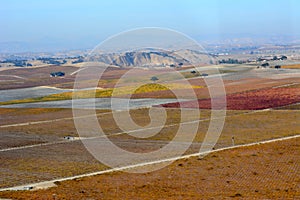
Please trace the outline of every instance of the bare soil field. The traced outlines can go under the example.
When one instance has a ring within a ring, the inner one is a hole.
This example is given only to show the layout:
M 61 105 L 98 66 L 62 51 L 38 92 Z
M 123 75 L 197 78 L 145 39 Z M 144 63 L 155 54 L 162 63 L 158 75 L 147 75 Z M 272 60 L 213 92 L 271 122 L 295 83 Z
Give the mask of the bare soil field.
M 32 191 L 14 191 L 0 192 L 1 198 L 26 199 L 233 199 L 296 199 L 300 198 L 300 189 L 299 164 L 300 138 L 279 142 L 234 149 L 210 154 L 203 158 L 199 158 L 195 157 L 177 161 L 169 166 L 158 171 L 142 174 L 133 174 L 117 172 L 57 183 L 57 187 L 42 190 Z
M 269 88 L 267 89 L 263 89 L 254 91 L 244 92 L 232 94 L 227 95 L 227 109 L 232 110 L 255 110 L 280 107 L 300 102 L 300 88 Z M 211 109 L 211 99 L 201 99 L 203 100 L 175 103 L 163 104 L 162 107 L 175 107 L 192 108 Z M 216 109 L 221 109 L 217 107 Z

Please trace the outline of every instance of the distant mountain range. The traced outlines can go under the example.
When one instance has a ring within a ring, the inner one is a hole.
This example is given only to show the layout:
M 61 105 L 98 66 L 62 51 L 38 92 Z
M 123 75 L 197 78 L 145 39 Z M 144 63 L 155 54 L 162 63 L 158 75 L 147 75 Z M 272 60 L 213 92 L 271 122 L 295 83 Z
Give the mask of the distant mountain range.
M 29 42 L 18 41 L 6 42 L 0 42 L 0 53 L 14 54 L 15 53 L 53 53 L 65 51 L 76 50 L 82 49 L 82 50 L 86 49 L 91 48 L 97 44 L 89 41 L 74 41 L 58 39 L 49 38 L 45 38 L 40 40 Z
M 19 41 L 4 42 L 0 42 L 0 53 L 6 53 L 10 54 L 19 53 L 23 53 L 27 52 L 34 53 L 42 52 L 47 53 L 54 53 L 63 51 L 78 50 L 82 50 L 91 49 L 104 39 L 94 38 L 84 38 L 76 40 L 65 39 L 55 38 L 43 38 L 29 42 Z M 206 48 L 209 52 L 211 46 L 220 46 L 223 48 L 234 46 L 262 46 L 268 44 L 281 45 L 296 44 L 300 44 L 300 36 L 296 35 L 276 35 L 266 36 L 244 35 L 226 35 L 207 37 L 200 35 L 199 36 L 195 35 L 193 38 Z M 179 43 L 174 42 L 178 48 Z M 180 48 L 187 48 L 184 46 L 180 46 Z

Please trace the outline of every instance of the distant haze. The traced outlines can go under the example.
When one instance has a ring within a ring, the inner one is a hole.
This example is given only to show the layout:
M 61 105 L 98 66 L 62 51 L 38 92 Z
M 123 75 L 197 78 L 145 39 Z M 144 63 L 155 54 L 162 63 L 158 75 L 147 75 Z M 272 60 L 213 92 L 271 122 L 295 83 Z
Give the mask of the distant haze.
M 251 39 L 255 42 L 263 39 L 267 41 L 279 40 L 288 42 L 299 39 L 300 29 L 298 24 L 300 20 L 300 1 L 296 0 L 244 0 L 240 1 L 232 0 L 201 0 L 181 1 L 167 0 L 163 1 L 117 0 L 104 1 L 94 0 L 80 0 L 76 1 L 66 0 L 62 1 L 56 0 L 46 0 L 42 1 L 32 0 L 0 1 L 0 52 L 60 51 L 64 50 L 92 48 L 108 37 L 123 31 L 143 27 L 159 27 L 177 30 L 199 41 L 219 41 L 237 38 Z

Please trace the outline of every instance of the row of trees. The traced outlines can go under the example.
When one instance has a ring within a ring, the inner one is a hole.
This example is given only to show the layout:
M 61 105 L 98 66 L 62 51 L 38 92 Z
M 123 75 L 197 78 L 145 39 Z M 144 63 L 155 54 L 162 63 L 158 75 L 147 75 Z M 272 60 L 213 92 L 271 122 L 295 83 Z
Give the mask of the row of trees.
M 241 61 L 237 59 L 233 59 L 229 58 L 229 59 L 226 60 L 226 59 L 219 60 L 218 63 L 221 64 L 241 64 L 245 63 L 245 61 Z
M 17 67 L 21 67 L 32 66 L 32 64 L 28 63 L 27 60 L 7 60 L 0 62 L 1 63 L 12 63 Z
M 67 63 L 67 61 L 65 59 L 63 60 L 62 61 L 56 58 L 37 58 L 37 60 L 39 60 L 46 64 L 57 65 L 59 65 Z
M 282 56 L 277 57 L 279 56 L 273 56 L 273 58 L 269 59 L 271 58 L 267 59 L 266 59 L 262 57 L 263 58 L 258 58 L 257 61 L 262 62 L 260 61 L 269 60 L 275 60 L 273 61 L 278 60 L 287 60 L 287 56 L 282 55 Z

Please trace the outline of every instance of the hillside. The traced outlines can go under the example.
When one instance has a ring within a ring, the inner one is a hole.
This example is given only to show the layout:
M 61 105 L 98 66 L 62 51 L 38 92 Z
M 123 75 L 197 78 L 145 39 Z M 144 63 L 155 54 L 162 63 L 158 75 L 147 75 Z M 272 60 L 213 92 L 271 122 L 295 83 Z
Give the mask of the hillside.
M 103 62 L 104 63 L 121 67 L 179 67 L 183 65 L 200 64 L 206 64 L 210 63 L 210 59 L 208 55 L 204 53 L 198 51 L 190 50 L 167 51 L 157 50 L 142 50 L 138 51 L 135 51 L 119 53 L 102 54 L 94 53 L 89 59 L 93 61 Z

